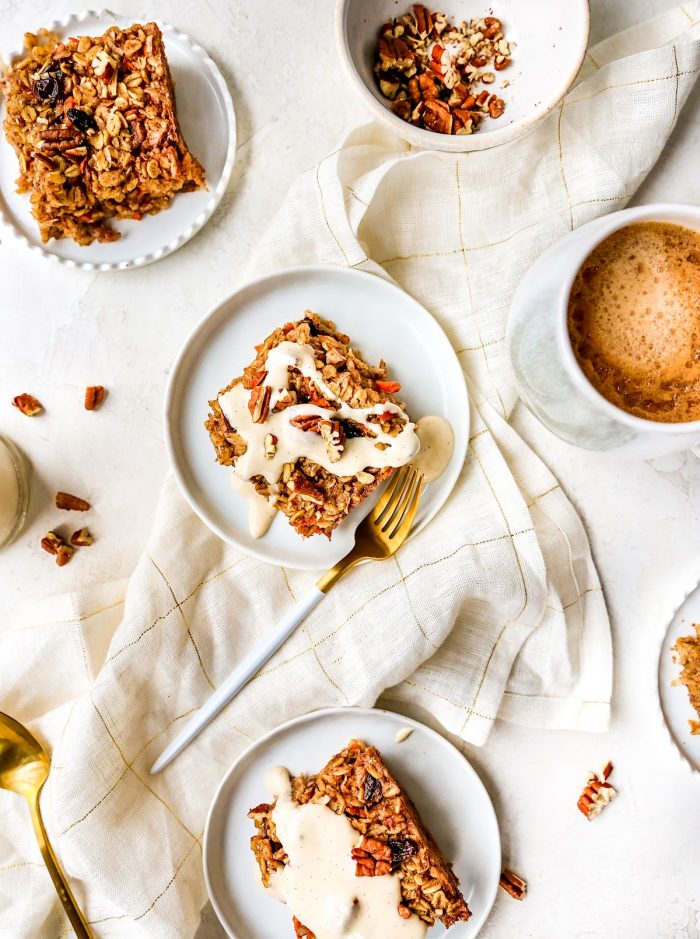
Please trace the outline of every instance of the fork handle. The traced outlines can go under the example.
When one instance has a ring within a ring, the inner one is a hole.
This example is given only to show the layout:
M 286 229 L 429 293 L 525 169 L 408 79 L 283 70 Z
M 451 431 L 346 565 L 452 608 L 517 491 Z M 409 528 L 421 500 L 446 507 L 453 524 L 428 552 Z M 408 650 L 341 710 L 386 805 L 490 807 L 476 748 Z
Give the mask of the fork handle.
M 47 836 L 42 817 L 39 802 L 40 790 L 27 799 L 35 833 L 43 859 L 68 918 L 78 939 L 94 939 L 93 935 L 75 900 L 64 875 L 61 870 Z
M 318 586 L 314 586 L 305 596 L 301 598 L 275 628 L 262 644 L 255 649 L 236 667 L 208 699 L 163 752 L 153 765 L 150 772 L 155 775 L 168 765 L 222 710 L 257 673 L 293 633 L 299 625 L 318 604 L 325 594 Z

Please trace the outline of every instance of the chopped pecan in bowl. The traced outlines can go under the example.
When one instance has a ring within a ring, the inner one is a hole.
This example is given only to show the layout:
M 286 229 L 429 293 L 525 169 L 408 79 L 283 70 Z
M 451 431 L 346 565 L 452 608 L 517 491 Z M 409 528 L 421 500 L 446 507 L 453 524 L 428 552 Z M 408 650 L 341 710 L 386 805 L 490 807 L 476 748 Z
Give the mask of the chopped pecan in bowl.
M 391 110 L 403 120 L 422 128 L 446 135 L 474 134 L 485 118 L 497 119 L 505 112 L 505 101 L 481 85 L 494 85 L 496 74 L 510 66 L 513 46 L 506 38 L 502 21 L 491 15 L 466 21 L 456 26 L 449 22 L 444 13 L 432 13 L 423 5 L 415 4 L 410 12 L 383 25 L 377 43 L 374 72 L 382 95 L 391 102 Z

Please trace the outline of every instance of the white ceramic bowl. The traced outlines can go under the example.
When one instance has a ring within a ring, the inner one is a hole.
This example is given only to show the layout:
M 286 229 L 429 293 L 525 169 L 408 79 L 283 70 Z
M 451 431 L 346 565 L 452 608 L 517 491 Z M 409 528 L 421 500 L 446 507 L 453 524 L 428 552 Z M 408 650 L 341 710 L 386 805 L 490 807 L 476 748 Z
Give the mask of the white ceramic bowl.
M 336 33 L 340 55 L 346 66 L 352 82 L 373 115 L 378 121 L 416 147 L 454 152 L 462 152 L 486 149 L 511 141 L 527 132 L 553 109 L 573 84 L 584 58 L 589 37 L 590 15 L 588 0 L 495 0 L 446 0 L 425 4 L 430 10 L 444 12 L 454 24 L 492 14 L 503 21 L 507 40 L 516 44 L 510 67 L 497 74 L 497 81 L 487 88 L 498 94 L 503 80 L 510 82 L 501 95 L 506 102 L 506 111 L 498 120 L 485 120 L 476 134 L 452 136 L 440 134 L 407 123 L 392 113 L 375 80 L 373 69 L 376 43 L 381 25 L 410 11 L 411 0 L 337 0 Z

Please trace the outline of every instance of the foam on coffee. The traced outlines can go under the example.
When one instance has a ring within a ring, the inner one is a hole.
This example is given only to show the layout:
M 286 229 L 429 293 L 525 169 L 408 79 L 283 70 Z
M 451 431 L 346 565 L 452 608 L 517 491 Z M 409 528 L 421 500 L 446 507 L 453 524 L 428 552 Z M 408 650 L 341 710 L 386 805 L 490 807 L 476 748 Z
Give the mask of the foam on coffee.
M 587 258 L 577 275 L 569 297 L 568 328 L 574 353 L 589 382 L 609 401 L 629 413 L 658 422 L 683 422 L 700 420 L 700 232 L 675 224 L 647 220 L 627 226 L 609 235 Z

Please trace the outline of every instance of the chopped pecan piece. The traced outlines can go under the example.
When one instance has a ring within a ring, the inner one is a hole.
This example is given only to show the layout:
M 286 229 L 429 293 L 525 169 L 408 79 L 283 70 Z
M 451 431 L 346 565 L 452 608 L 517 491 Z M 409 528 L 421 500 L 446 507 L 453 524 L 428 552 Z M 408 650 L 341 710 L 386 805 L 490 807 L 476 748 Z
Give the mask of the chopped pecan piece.
M 527 882 L 509 869 L 504 869 L 501 874 L 499 882 L 500 886 L 511 896 L 515 899 L 522 901 L 527 893 Z
M 270 433 L 265 436 L 264 445 L 265 455 L 266 459 L 273 459 L 276 453 L 277 449 L 278 438 L 273 434 Z
M 613 769 L 612 765 L 609 761 L 603 769 L 600 775 L 592 772 L 589 773 L 582 793 L 577 802 L 577 806 L 589 821 L 598 816 L 603 809 L 617 796 L 617 790 L 607 781 Z
M 90 503 L 83 499 L 68 493 L 60 491 L 56 493 L 55 502 L 57 509 L 77 511 L 86 511 L 90 509 Z
M 84 408 L 89 411 L 98 409 L 104 401 L 107 392 L 103 386 L 88 386 L 85 391 Z
M 259 386 L 263 382 L 267 375 L 267 371 L 263 369 L 254 373 L 251 377 L 246 380 L 245 387 L 251 388 Z
M 250 396 L 248 407 L 254 423 L 264 423 L 268 415 L 272 389 L 268 386 L 257 385 L 253 389 Z
M 306 415 L 302 414 L 296 416 L 289 421 L 291 425 L 303 431 L 321 433 L 320 426 L 322 419 L 320 415 Z
M 71 545 L 79 547 L 90 546 L 95 542 L 87 527 L 84 527 L 73 532 L 70 539 Z
M 478 84 L 490 85 L 496 81 L 496 73 L 508 67 L 513 46 L 505 39 L 503 21 L 491 15 L 464 21 L 458 25 L 449 22 L 443 13 L 431 13 L 423 4 L 414 4 L 412 13 L 392 19 L 381 28 L 376 46 L 374 72 L 381 93 L 390 103 L 391 110 L 404 121 L 441 134 L 469 134 L 479 129 L 479 121 L 456 115 L 453 109 L 462 106 L 463 102 L 476 96 Z M 498 99 L 491 109 L 484 107 L 484 111 L 493 118 L 501 117 L 505 105 Z
M 59 547 L 65 543 L 63 539 L 54 531 L 49 531 L 41 540 L 41 547 L 47 552 L 53 555 L 56 555 Z
M 489 114 L 493 119 L 500 117 L 504 111 L 505 105 L 503 100 L 495 96 L 492 96 L 489 102 Z
M 13 399 L 12 404 L 22 412 L 25 416 L 34 416 L 40 413 L 43 409 L 42 404 L 33 396 L 27 393 L 24 393 L 17 396 Z
M 296 472 L 288 484 L 290 489 L 294 492 L 299 494 L 303 500 L 311 502 L 318 505 L 323 505 L 324 501 L 324 495 L 322 490 L 318 488 L 301 472 Z
M 450 135 L 452 128 L 453 117 L 448 104 L 436 98 L 431 98 L 424 101 L 424 108 L 423 117 L 426 127 L 431 130 L 440 133 Z
M 297 939 L 315 939 L 315 935 L 295 917 L 293 917 L 293 924 Z
M 345 445 L 345 433 L 339 420 L 321 420 L 318 425 L 321 436 L 325 444 L 329 458 L 332 463 L 338 462 L 341 459 Z
M 60 567 L 65 566 L 72 558 L 75 552 L 75 548 L 67 544 L 63 544 L 58 547 L 56 555 L 56 564 Z

